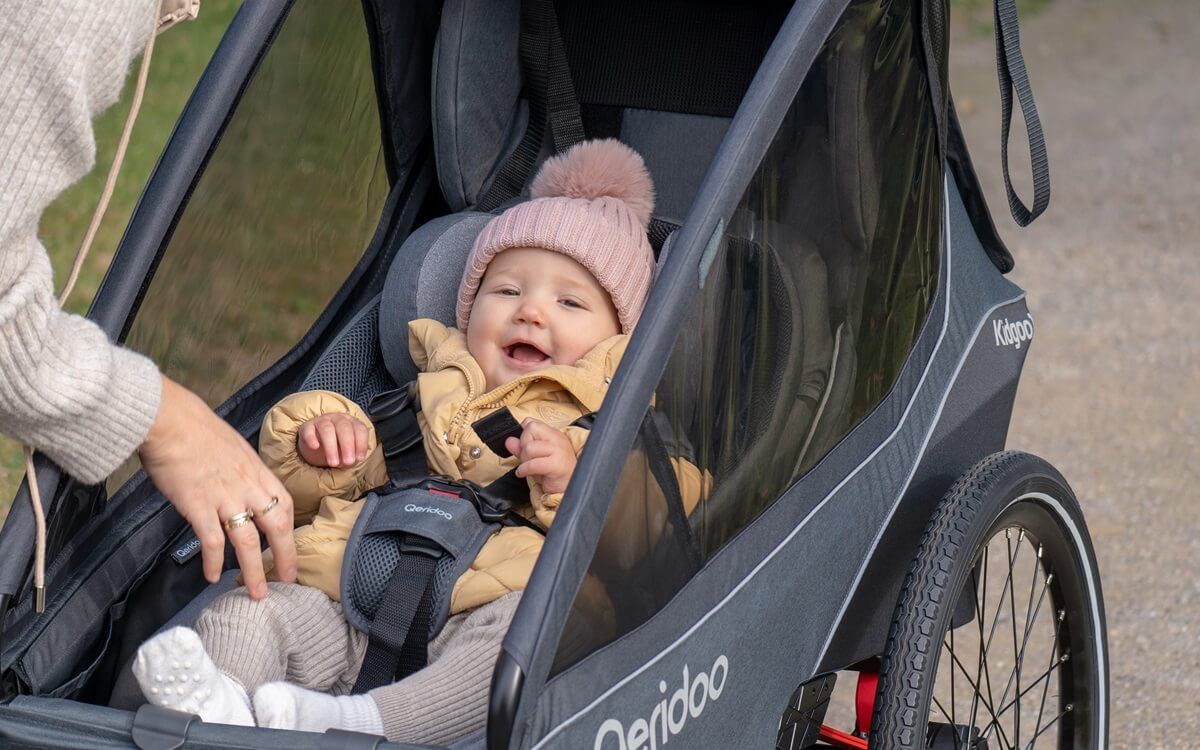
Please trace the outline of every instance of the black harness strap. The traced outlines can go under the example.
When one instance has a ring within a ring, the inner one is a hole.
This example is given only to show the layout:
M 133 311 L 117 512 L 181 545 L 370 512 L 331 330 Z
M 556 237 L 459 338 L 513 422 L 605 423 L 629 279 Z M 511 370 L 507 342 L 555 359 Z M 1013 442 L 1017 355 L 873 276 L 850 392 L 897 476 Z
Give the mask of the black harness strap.
M 420 405 L 416 383 L 413 381 L 398 388 L 377 394 L 369 404 L 368 414 L 375 428 L 383 453 L 389 477 L 396 479 L 425 473 L 426 462 L 417 415 Z
M 416 537 L 409 537 L 401 549 L 409 554 L 402 554 L 385 591 L 370 628 L 367 650 L 352 692 L 359 694 L 404 678 L 425 666 L 427 662 L 427 643 L 432 612 L 432 583 L 435 570 L 443 551 L 436 544 Z
M 1028 225 L 1044 212 L 1050 200 L 1050 183 L 1048 159 L 1044 137 L 1020 45 L 1018 18 L 1016 0 L 995 0 L 994 11 L 998 74 L 1002 108 L 1002 168 L 1010 209 L 1016 222 L 1023 227 Z M 1012 117 L 1014 88 L 1025 121 L 1029 144 L 1034 192 L 1033 209 L 1028 209 L 1012 187 L 1009 169 L 1008 144 Z
M 579 105 L 572 82 L 552 0 L 524 0 L 521 5 L 520 58 L 525 94 L 530 109 L 525 133 L 518 145 L 498 170 L 488 190 L 475 206 L 476 211 L 488 212 L 521 193 L 537 159 L 548 126 L 556 154 L 585 139 Z
M 665 495 L 669 522 L 675 535 L 677 543 L 686 555 L 690 566 L 689 575 L 699 570 L 703 564 L 703 556 L 701 548 L 686 514 L 677 477 L 665 444 L 655 423 L 654 412 L 648 412 L 643 421 L 641 432 L 646 457 L 649 469 Z

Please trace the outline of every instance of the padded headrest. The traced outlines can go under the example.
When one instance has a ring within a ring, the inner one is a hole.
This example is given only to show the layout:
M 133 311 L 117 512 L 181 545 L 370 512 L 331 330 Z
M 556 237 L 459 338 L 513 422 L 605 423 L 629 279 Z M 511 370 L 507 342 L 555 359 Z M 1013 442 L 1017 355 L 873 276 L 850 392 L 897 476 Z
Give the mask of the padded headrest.
M 519 56 L 520 0 L 446 0 L 443 7 L 433 66 L 433 133 L 437 171 L 444 196 L 453 211 L 461 211 L 475 203 L 494 167 L 523 131 L 524 105 L 519 101 L 521 78 Z
M 401 384 L 414 380 L 417 372 L 408 351 L 408 322 L 420 318 L 431 318 L 454 327 L 458 286 L 461 280 L 467 257 L 476 237 L 493 216 L 483 213 L 467 212 L 434 219 L 413 232 L 404 242 L 390 265 L 381 296 L 379 322 L 380 345 L 385 365 L 396 383 Z

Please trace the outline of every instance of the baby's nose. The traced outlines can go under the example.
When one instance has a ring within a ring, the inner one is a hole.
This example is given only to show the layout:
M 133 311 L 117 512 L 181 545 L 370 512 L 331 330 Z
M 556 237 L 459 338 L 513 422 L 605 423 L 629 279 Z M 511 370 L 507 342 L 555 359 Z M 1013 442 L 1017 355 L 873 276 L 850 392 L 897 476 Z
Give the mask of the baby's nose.
M 532 301 L 526 300 L 519 307 L 517 311 L 517 321 L 538 325 L 543 324 L 545 319 L 544 311 L 540 305 Z

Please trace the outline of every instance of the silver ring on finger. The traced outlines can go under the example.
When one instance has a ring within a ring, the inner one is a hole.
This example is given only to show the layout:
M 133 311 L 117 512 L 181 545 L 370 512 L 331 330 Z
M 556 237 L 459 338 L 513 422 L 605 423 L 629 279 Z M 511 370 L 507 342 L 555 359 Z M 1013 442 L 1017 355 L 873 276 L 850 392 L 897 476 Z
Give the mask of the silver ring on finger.
M 247 509 L 232 516 L 223 523 L 224 527 L 229 531 L 239 528 L 251 522 L 254 516 L 254 511 Z
M 264 516 L 273 510 L 279 504 L 279 498 L 276 496 L 272 496 L 267 504 L 254 515 Z

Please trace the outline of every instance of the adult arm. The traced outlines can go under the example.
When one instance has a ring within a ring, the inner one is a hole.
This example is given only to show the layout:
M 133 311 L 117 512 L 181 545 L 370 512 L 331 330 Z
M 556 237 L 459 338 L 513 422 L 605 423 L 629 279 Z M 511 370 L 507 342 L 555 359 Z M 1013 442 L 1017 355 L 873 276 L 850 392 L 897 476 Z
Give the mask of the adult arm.
M 117 0 L 105 3 L 10 0 L 0 15 L 0 424 L 4 432 L 39 449 L 79 480 L 93 484 L 102 480 L 143 442 L 160 406 L 162 384 L 156 366 L 145 357 L 111 345 L 103 331 L 86 319 L 59 311 L 54 294 L 50 261 L 37 235 L 39 218 L 47 205 L 94 166 L 96 149 L 90 120 L 118 99 L 130 59 L 142 49 L 155 23 L 153 0 Z
M 295 556 L 291 540 L 291 499 L 242 438 L 190 392 L 162 377 L 150 359 L 114 345 L 93 322 L 58 310 L 49 258 L 37 235 L 41 214 L 53 199 L 92 168 L 96 157 L 91 120 L 118 99 L 131 59 L 142 50 L 156 23 L 156 0 L 5 0 L 0 17 L 0 430 L 38 449 L 82 482 L 97 483 L 141 446 L 143 462 L 156 485 L 194 527 L 203 545 L 205 574 L 212 580 L 219 574 L 224 541 L 219 520 L 242 510 L 263 508 L 272 496 L 280 497 L 279 510 L 256 521 L 268 535 L 285 578 Z M 251 524 L 230 534 L 253 594 L 264 596 L 258 536 Z

